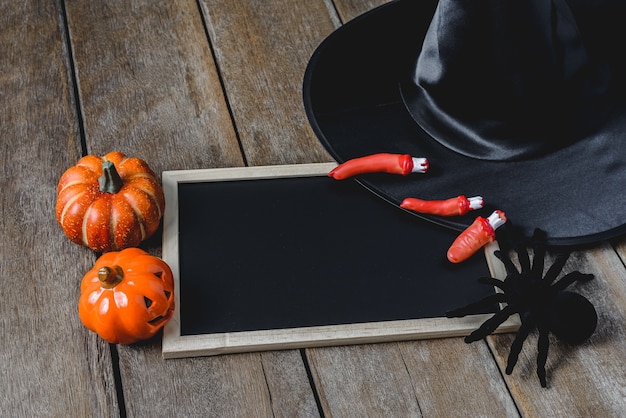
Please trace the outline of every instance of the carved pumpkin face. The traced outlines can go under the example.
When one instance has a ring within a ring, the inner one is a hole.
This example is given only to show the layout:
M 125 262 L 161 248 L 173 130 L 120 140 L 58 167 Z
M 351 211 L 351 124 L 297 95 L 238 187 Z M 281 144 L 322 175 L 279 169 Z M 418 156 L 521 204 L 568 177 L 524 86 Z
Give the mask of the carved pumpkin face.
M 105 253 L 98 259 L 93 267 L 84 277 L 81 284 L 81 294 L 78 306 L 79 316 L 84 325 L 108 342 L 118 344 L 128 344 L 151 338 L 161 329 L 174 313 L 174 282 L 171 270 L 164 261 L 137 248 L 129 248 L 122 251 Z

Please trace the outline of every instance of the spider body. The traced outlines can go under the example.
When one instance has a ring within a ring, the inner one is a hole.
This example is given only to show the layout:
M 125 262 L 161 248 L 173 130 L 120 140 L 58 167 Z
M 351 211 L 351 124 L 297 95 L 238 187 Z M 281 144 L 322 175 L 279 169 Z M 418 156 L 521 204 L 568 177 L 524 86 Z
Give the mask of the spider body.
M 510 316 L 517 313 L 520 317 L 521 325 L 511 346 L 507 362 L 506 373 L 511 374 L 520 354 L 524 342 L 532 330 L 537 328 L 539 333 L 538 343 L 537 374 L 542 387 L 547 387 L 545 366 L 549 347 L 548 337 L 550 332 L 569 344 L 577 344 L 583 342 L 594 333 L 597 323 L 597 314 L 594 307 L 584 296 L 564 289 L 577 281 L 588 281 L 594 277 L 590 274 L 585 274 L 575 271 L 564 275 L 560 280 L 556 280 L 570 254 L 559 254 L 544 276 L 545 236 L 542 231 L 536 229 L 532 245 L 534 254 L 532 265 L 527 251 L 520 246 L 516 249 L 520 266 L 519 271 L 509 257 L 498 251 L 493 254 L 505 265 L 507 275 L 504 281 L 489 277 L 479 279 L 479 282 L 496 287 L 502 291 L 489 296 L 479 301 L 447 313 L 447 317 L 461 317 L 479 312 L 484 308 L 495 303 L 506 303 L 505 307 L 495 314 L 464 339 L 468 343 L 482 339 L 491 333 Z

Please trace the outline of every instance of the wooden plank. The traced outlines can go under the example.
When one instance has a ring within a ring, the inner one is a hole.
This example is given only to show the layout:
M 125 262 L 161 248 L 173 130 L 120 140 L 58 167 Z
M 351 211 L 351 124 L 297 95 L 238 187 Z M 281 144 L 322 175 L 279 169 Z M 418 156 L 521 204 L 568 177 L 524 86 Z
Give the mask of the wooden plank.
M 152 340 L 138 345 L 125 347 L 120 352 L 120 368 L 123 379 L 127 413 L 131 416 L 205 416 L 214 417 L 237 416 L 272 416 L 271 395 L 264 377 L 263 365 L 258 355 L 235 355 L 209 359 L 202 358 L 178 360 L 163 360 L 160 354 L 160 344 L 158 340 Z
M 164 360 L 160 353 L 160 344 L 158 339 L 123 348 L 120 354 L 120 367 L 123 378 L 127 413 L 131 416 L 150 416 L 263 417 L 313 417 L 319 415 L 300 353 L 296 350 L 249 354 L 236 354 L 210 358 L 199 358 Z
M 335 417 L 370 416 L 518 416 L 515 404 L 502 380 L 500 373 L 487 346 L 482 342 L 471 345 L 465 344 L 461 338 L 448 338 L 436 340 L 429 340 L 335 348 L 316 348 L 307 350 L 311 373 L 318 389 L 321 404 L 326 415 Z
M 342 22 L 347 22 L 372 9 L 388 2 L 390 0 L 341 0 L 339 1 L 335 1 L 335 6 L 340 17 Z
M 567 288 L 586 297 L 594 304 L 599 317 L 598 326 L 594 335 L 586 342 L 578 346 L 571 346 L 559 341 L 551 335 L 547 366 L 548 389 L 541 388 L 536 375 L 537 333 L 533 333 L 526 341 L 518 362 L 511 376 L 507 376 L 506 380 L 522 414 L 526 416 L 593 416 L 614 417 L 623 416 L 626 406 L 623 389 L 626 385 L 626 376 L 621 365 L 626 354 L 626 314 L 623 309 L 626 304 L 626 272 L 618 256 L 610 245 L 604 244 L 591 249 L 573 253 L 563 270 L 563 274 L 577 270 L 595 275 L 595 279 L 586 283 L 578 283 Z M 514 335 L 488 337 L 489 344 L 495 355 L 501 370 L 505 369 L 508 354 Z M 622 258 L 626 253 L 626 241 L 622 241 L 617 247 Z
M 518 416 L 514 403 L 501 383 L 499 372 L 492 361 L 484 361 L 492 357 L 484 343 L 474 346 L 467 346 L 461 339 L 447 339 L 397 343 L 316 349 L 308 349 L 307 353 L 313 377 L 319 390 L 320 402 L 326 415 L 336 417 L 371 416 L 417 417 L 444 416 Z
M 459 337 L 437 340 L 427 340 L 398 343 L 398 347 L 390 344 L 382 344 L 348 347 L 307 349 L 307 354 L 324 413 L 329 416 L 354 416 L 355 407 L 358 416 L 486 416 L 495 412 L 500 416 L 518 416 L 515 404 L 504 384 L 490 352 L 482 342 L 467 346 Z M 386 415 L 381 415 L 380 411 L 387 411 Z
M 272 412 L 274 417 L 294 418 L 303 417 L 319 417 L 320 415 L 316 402 L 311 392 L 311 388 L 300 351 L 294 350 L 286 350 L 261 353 L 262 366 L 265 374 L 269 391 L 272 396 Z
M 80 279 L 94 260 L 92 252 L 69 242 L 55 220 L 56 185 L 61 174 L 80 157 L 80 139 L 67 55 L 62 11 L 54 1 L 46 5 L 33 1 L 0 3 L 0 162 L 0 189 L 3 195 L 0 210 L 0 269 L 2 288 L 0 307 L 0 361 L 2 368 L 0 375 L 0 416 L 66 416 L 69 410 L 75 416 L 119 416 L 111 358 L 108 345 L 87 331 L 80 322 L 77 313 Z
M 417 417 L 423 416 L 420 410 L 419 402 L 411 386 L 411 380 L 399 348 L 395 343 L 386 343 L 382 344 L 307 349 L 306 352 L 312 375 L 325 416 L 340 417 Z
M 214 0 L 204 0 L 200 2 L 206 16 L 207 26 L 213 45 L 244 152 L 249 165 L 289 164 L 332 161 L 312 132 L 304 111 L 301 88 L 305 68 L 312 53 L 321 40 L 334 29 L 334 24 L 323 1 L 310 1 L 304 2 L 296 0 L 280 1 L 234 0 L 226 2 Z
M 88 153 L 102 155 L 110 151 L 119 150 L 131 156 L 140 156 L 158 173 L 164 170 L 244 165 L 238 144 L 196 2 L 143 1 L 130 3 L 116 0 L 99 2 L 67 1 L 68 18 L 76 65 Z
M 147 0 L 133 3 L 111 0 L 94 3 L 81 1 L 68 2 L 69 23 L 76 63 L 89 152 L 100 154 L 115 148 L 145 158 L 155 171 L 243 165 L 243 160 L 197 4 L 192 0 L 176 2 Z M 164 360 L 161 355 L 161 344 L 158 338 L 132 346 L 119 346 L 120 368 L 127 412 L 132 416 L 297 416 L 304 411 L 318 411 L 301 356 L 297 351 L 276 355 L 246 354 L 205 359 Z M 159 237 L 144 244 L 152 253 L 159 254 Z
M 423 415 L 427 417 L 434 416 L 458 417 L 481 416 L 516 417 L 520 415 L 513 400 L 502 384 L 500 372 L 493 361 L 487 344 L 481 341 L 470 345 L 457 338 L 426 341 L 420 344 L 408 343 L 401 343 L 399 347 Z

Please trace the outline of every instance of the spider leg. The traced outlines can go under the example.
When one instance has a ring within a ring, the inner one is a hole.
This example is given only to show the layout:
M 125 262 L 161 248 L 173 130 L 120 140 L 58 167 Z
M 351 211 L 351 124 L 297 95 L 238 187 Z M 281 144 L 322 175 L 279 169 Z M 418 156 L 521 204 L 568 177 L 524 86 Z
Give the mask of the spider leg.
M 538 324 L 539 332 L 538 345 L 537 368 L 537 375 L 540 381 L 541 387 L 547 387 L 546 374 L 545 366 L 547 361 L 548 352 L 549 346 L 548 330 L 546 326 L 542 322 Z
M 507 299 L 506 295 L 501 293 L 496 293 L 487 296 L 477 302 L 471 303 L 463 307 L 446 312 L 446 316 L 449 318 L 456 317 L 462 317 L 479 312 L 483 308 L 485 308 L 493 304 L 498 303 L 506 303 Z
M 530 260 L 526 246 L 522 243 L 521 242 L 516 246 L 515 250 L 518 255 L 518 261 L 522 272 L 525 272 L 530 270 Z
M 519 272 L 513 263 L 507 255 L 498 250 L 493 253 L 504 265 L 507 273 L 508 274 L 519 274 Z
M 479 328 L 474 331 L 463 340 L 467 343 L 470 343 L 484 338 L 491 333 L 511 315 L 517 312 L 517 307 L 512 305 L 508 305 L 503 309 L 484 322 Z
M 514 368 L 517 363 L 523 345 L 529 334 L 534 327 L 535 323 L 534 319 L 528 318 L 523 320 L 521 325 L 511 346 L 507 362 L 506 371 L 505 369 L 506 374 L 510 375 Z
M 505 282 L 501 280 L 491 277 L 483 277 L 478 279 L 478 282 L 482 284 L 490 285 L 494 287 L 498 288 L 505 292 L 507 292 L 510 290 L 510 286 Z
M 578 271 L 573 272 L 569 273 L 564 276 L 556 283 L 551 287 L 555 291 L 559 291 L 563 290 L 573 283 L 577 281 L 588 281 L 594 278 L 594 274 L 584 274 Z
M 545 286 L 549 286 L 556 278 L 563 268 L 566 262 L 570 255 L 570 253 L 561 253 L 563 254 L 558 254 L 554 262 L 550 268 L 549 268 L 544 277 L 544 282 Z
M 539 277 L 543 274 L 544 264 L 544 260 L 546 251 L 545 232 L 539 229 L 535 229 L 533 237 L 533 265 L 532 270 L 534 277 Z

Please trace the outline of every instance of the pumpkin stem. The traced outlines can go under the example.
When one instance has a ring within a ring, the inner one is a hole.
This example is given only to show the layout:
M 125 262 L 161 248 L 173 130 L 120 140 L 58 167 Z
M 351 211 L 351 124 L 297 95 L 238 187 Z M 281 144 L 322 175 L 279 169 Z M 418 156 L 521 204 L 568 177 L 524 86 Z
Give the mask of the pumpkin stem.
M 109 289 L 113 288 L 119 284 L 123 279 L 124 274 L 122 268 L 116 265 L 112 268 L 107 266 L 101 267 L 98 271 L 98 277 L 100 281 L 103 288 Z
M 116 194 L 123 186 L 123 181 L 120 176 L 116 169 L 114 164 L 110 161 L 104 161 L 102 164 L 103 171 L 102 175 L 98 179 L 101 192 Z

